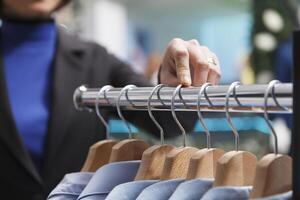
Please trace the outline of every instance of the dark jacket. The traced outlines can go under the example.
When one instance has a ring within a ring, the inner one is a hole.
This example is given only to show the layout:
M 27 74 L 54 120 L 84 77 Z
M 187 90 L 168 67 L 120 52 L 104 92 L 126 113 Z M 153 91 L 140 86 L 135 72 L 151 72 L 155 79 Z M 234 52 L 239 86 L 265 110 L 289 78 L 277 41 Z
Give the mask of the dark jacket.
M 102 47 L 94 43 L 84 41 L 60 31 L 54 65 L 52 91 L 51 114 L 48 131 L 46 138 L 44 160 L 44 166 L 42 172 L 38 173 L 18 134 L 15 123 L 13 119 L 7 94 L 3 69 L 3 61 L 0 67 L 0 177 L 1 196 L 11 199 L 22 199 L 26 200 L 45 199 L 48 194 L 58 183 L 66 173 L 80 171 L 87 154 L 89 147 L 94 143 L 104 138 L 104 127 L 94 113 L 82 111 L 77 111 L 74 107 L 72 100 L 72 96 L 75 89 L 82 84 L 86 84 L 90 87 L 99 87 L 110 84 L 116 87 L 122 87 L 128 84 L 135 84 L 139 86 L 145 86 L 149 84 L 144 77 L 136 74 L 125 64 L 110 54 Z M 127 118 L 136 125 L 142 127 L 150 133 L 158 136 L 158 131 L 150 120 L 147 113 L 143 112 L 127 112 Z M 172 119 L 170 112 L 159 113 L 158 119 L 165 119 L 159 120 L 169 137 L 180 133 L 178 128 Z M 185 120 L 185 127 L 192 127 L 195 120 Z M 115 114 L 107 112 L 103 114 L 107 117 Z M 29 93 L 34 92 L 27 88 Z M 185 119 L 184 113 L 181 117 Z

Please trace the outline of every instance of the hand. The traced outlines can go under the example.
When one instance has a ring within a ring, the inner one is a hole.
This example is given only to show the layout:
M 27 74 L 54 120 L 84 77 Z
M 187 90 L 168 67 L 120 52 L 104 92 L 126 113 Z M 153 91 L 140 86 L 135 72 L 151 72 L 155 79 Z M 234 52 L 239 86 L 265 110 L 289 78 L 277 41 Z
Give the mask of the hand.
M 199 86 L 206 82 L 210 82 L 212 84 L 218 84 L 221 76 L 221 72 L 220 68 L 219 61 L 216 55 L 212 52 L 205 46 L 200 45 L 197 40 L 193 40 L 185 41 L 178 38 L 174 38 L 169 44 L 163 59 L 159 75 L 160 83 L 165 84 L 169 86 L 176 86 L 181 83 L 184 86 Z

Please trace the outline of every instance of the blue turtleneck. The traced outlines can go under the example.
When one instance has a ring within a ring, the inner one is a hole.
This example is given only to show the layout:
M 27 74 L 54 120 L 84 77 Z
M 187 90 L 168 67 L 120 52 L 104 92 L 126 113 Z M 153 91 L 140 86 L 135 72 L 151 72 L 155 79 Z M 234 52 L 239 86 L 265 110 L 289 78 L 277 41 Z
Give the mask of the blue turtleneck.
M 4 63 L 4 71 L 9 99 L 12 112 L 17 129 L 22 140 L 38 170 L 42 168 L 43 158 L 44 142 L 47 131 L 50 111 L 50 98 L 52 75 L 52 69 L 55 51 L 57 34 L 57 30 L 54 22 L 46 22 L 26 23 L 18 22 L 4 21 L 1 30 L 1 45 Z

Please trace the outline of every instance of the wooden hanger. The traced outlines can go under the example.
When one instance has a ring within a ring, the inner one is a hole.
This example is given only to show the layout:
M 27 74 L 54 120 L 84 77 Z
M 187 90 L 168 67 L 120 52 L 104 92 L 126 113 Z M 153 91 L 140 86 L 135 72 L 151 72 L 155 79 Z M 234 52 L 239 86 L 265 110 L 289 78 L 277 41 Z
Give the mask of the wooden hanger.
M 282 107 L 278 103 L 276 99 L 275 100 L 274 89 L 276 84 L 281 82 L 274 80 L 269 83 L 264 96 L 265 105 L 264 108 L 264 117 L 274 137 L 275 148 L 275 152 L 272 154 L 268 154 L 261 159 L 258 163 L 256 170 L 255 178 L 254 180 L 253 189 L 250 194 L 250 198 L 259 198 L 286 192 L 292 189 L 292 159 L 290 156 L 278 154 L 278 141 L 276 133 L 269 119 L 267 109 L 268 97 L 272 88 L 272 95 L 273 99 L 277 106 Z
M 104 94 L 105 97 L 105 92 L 109 90 L 114 87 L 109 85 L 102 87 L 98 93 L 97 98 L 95 103 L 95 107 L 96 113 L 99 118 L 104 125 L 106 129 L 106 139 L 98 142 L 93 145 L 89 148 L 89 151 L 84 164 L 81 170 L 81 172 L 94 172 L 99 168 L 104 165 L 108 163 L 112 151 L 112 147 L 118 142 L 115 140 L 109 139 L 109 127 L 107 123 L 101 114 L 99 110 L 99 96 L 103 94 Z
M 207 92 L 206 91 L 207 87 L 212 85 L 210 83 L 207 83 L 203 84 L 198 94 L 197 109 L 198 116 L 200 123 L 202 126 L 206 134 L 206 142 L 207 144 L 205 149 L 202 149 L 198 151 L 194 154 L 190 160 L 189 167 L 187 175 L 187 179 L 206 178 L 214 178 L 215 176 L 217 164 L 218 159 L 224 154 L 224 150 L 222 149 L 215 148 L 211 148 L 211 136 L 208 128 L 206 125 L 200 110 L 200 98 L 202 94 Z M 206 98 L 207 102 L 210 102 L 206 94 L 203 96 Z
M 113 146 L 109 161 L 110 163 L 113 162 L 125 161 L 134 160 L 141 160 L 143 153 L 148 147 L 149 149 L 149 143 L 148 145 L 145 141 L 138 139 L 127 139 L 119 142 Z
M 180 147 L 172 150 L 167 154 L 161 176 L 161 180 L 165 180 L 179 178 L 186 178 L 187 175 L 189 162 L 194 153 L 198 151 L 199 149 L 192 147 L 186 147 L 186 132 L 185 130 L 179 121 L 176 115 L 174 105 L 175 98 L 177 94 L 178 93 L 185 106 L 185 103 L 180 93 L 180 90 L 182 86 L 181 84 L 176 87 L 176 88 L 173 93 L 171 103 L 171 107 L 172 115 L 176 123 L 180 129 L 182 133 L 183 139 L 183 147 Z
M 135 178 L 135 180 L 156 180 L 161 178 L 161 176 L 163 169 L 165 160 L 167 155 L 170 151 L 174 149 L 175 148 L 171 145 L 163 144 L 165 145 L 156 145 L 152 146 L 146 150 L 143 154 L 141 163 L 139 169 Z
M 232 122 L 229 112 L 229 98 L 232 91 L 235 90 L 236 86 L 239 85 L 239 82 L 235 82 L 230 85 L 226 97 L 226 105 L 225 107 L 227 120 L 234 134 L 235 138 L 235 151 L 231 151 L 223 155 L 217 162 L 216 175 L 214 183 L 214 187 L 221 186 L 252 186 L 257 162 L 256 156 L 249 152 L 239 150 L 239 135 L 235 127 Z
M 196 152 L 192 157 L 190 161 L 189 166 L 187 177 L 187 179 L 206 178 L 214 178 L 216 173 L 217 163 L 218 159 L 224 154 L 224 150 L 216 148 L 211 148 L 207 149 L 202 149 Z
M 81 170 L 81 172 L 94 172 L 101 167 L 106 164 L 109 163 L 110 156 L 112 151 L 112 147 L 118 142 L 115 140 L 102 140 L 104 141 L 100 141 L 91 146 L 89 149 L 88 155 L 83 166 Z
M 160 134 L 161 144 L 152 146 L 146 150 L 144 152 L 142 156 L 142 160 L 136 176 L 134 180 L 153 180 L 160 179 L 162 172 L 166 156 L 171 150 L 175 148 L 174 146 L 166 144 L 164 144 L 164 132 L 162 128 L 158 122 L 157 122 L 152 113 L 151 108 L 151 100 L 153 95 L 157 90 L 157 97 L 159 100 L 159 96 L 158 93 L 160 89 L 165 86 L 163 84 L 159 84 L 153 89 L 148 99 L 148 113 L 150 117 L 154 123 L 160 131 Z
M 125 92 L 126 99 L 130 102 L 127 95 L 128 91 L 129 90 L 136 87 L 137 86 L 131 85 L 127 85 L 121 90 L 116 103 L 117 111 L 119 116 L 125 124 L 127 127 L 129 131 L 129 139 L 128 139 L 121 141 L 113 146 L 111 154 L 109 160 L 109 162 L 114 162 L 130 160 L 140 160 L 142 157 L 143 152 L 149 147 L 148 143 L 140 139 L 132 139 L 132 133 L 131 128 L 129 124 L 124 117 L 121 112 L 120 105 L 120 101 L 123 93 Z

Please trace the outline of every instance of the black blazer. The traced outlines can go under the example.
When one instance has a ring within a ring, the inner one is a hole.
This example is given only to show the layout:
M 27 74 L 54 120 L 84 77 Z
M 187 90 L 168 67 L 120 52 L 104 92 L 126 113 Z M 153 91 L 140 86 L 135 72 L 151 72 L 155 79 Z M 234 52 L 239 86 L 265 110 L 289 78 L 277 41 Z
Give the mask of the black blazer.
M 41 174 L 37 172 L 18 134 L 11 111 L 5 84 L 5 79 L 3 71 L 3 64 L 0 65 L 0 168 L 0 189 L 2 197 L 6 196 L 10 199 L 22 199 L 26 200 L 37 199 L 45 199 L 48 194 L 58 183 L 66 173 L 80 171 L 87 154 L 89 147 L 94 143 L 104 138 L 104 127 L 97 118 L 95 114 L 75 110 L 72 100 L 72 96 L 75 89 L 82 84 L 86 84 L 91 87 L 99 87 L 110 84 L 116 87 L 120 87 L 130 84 L 135 84 L 139 86 L 145 86 L 149 84 L 144 77 L 136 74 L 126 65 L 111 55 L 102 47 L 94 43 L 83 41 L 74 36 L 65 33 L 60 30 L 57 45 L 57 49 L 54 66 L 53 75 L 51 113 L 48 131 L 45 144 L 44 165 Z M 150 120 L 147 113 L 143 112 L 128 112 L 124 115 L 132 122 L 148 131 L 150 133 L 158 136 L 158 131 Z M 159 114 L 158 118 L 169 137 L 180 133 L 178 128 L 172 119 L 170 112 Z M 191 128 L 196 120 L 187 120 L 187 114 L 182 114 L 180 118 L 185 118 L 185 126 Z M 107 112 L 103 114 L 107 117 L 115 113 Z M 27 88 L 29 93 L 34 92 Z

